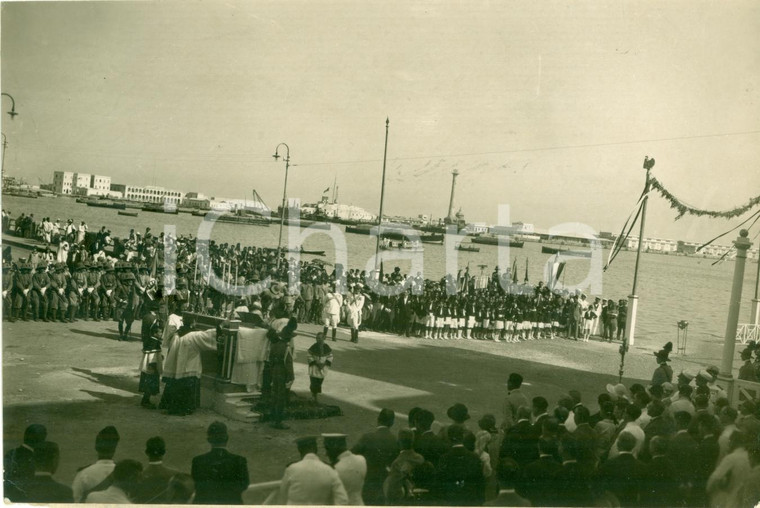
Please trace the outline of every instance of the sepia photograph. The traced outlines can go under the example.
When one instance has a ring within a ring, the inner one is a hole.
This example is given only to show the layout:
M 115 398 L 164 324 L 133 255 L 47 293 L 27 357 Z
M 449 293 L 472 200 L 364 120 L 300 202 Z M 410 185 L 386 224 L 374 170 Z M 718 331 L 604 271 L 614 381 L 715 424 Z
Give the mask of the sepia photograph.
M 518 1 L 376 0 L 4 1 L 0 1 L 0 124 L 2 132 L 2 497 L 7 504 L 270 505 L 752 507 L 760 505 L 760 7 L 757 1 L 556 0 Z

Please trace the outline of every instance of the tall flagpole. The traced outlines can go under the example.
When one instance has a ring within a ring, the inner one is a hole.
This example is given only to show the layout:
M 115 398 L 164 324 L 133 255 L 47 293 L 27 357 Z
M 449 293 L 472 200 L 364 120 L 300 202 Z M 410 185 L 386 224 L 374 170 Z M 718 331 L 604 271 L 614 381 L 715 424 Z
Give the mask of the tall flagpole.
M 643 242 L 644 244 L 644 233 L 648 195 L 650 188 L 650 171 L 656 161 L 646 155 L 643 166 L 646 170 L 646 178 L 643 201 L 641 210 L 640 227 L 632 290 L 628 298 L 629 304 L 626 323 L 625 335 L 622 348 L 627 349 L 628 345 L 634 345 L 635 337 L 635 330 L 638 300 L 637 289 L 637 282 L 640 258 Z
M 386 117 L 386 126 L 385 141 L 383 165 L 380 206 L 379 210 L 377 239 L 376 243 L 375 262 L 375 273 L 377 274 L 379 259 L 379 250 L 381 234 L 381 229 L 383 213 L 384 194 L 386 170 L 387 152 L 388 141 L 389 123 L 389 119 Z

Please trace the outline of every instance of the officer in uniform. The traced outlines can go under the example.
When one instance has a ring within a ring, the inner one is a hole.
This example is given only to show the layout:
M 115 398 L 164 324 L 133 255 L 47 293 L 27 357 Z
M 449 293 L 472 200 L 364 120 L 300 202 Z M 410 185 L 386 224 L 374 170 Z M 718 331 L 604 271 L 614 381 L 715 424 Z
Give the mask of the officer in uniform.
M 102 315 L 104 320 L 115 319 L 114 315 L 115 301 L 115 291 L 118 283 L 114 272 L 114 268 L 110 265 L 106 265 L 104 273 L 101 278 L 101 289 L 100 294 Z
M 15 275 L 15 271 L 9 262 L 4 257 L 2 260 L 2 295 L 3 315 L 8 317 L 10 322 L 15 322 L 15 318 L 12 311 L 13 305 L 13 291 Z
M 128 271 L 123 271 L 122 274 L 121 284 L 116 288 L 114 293 L 116 304 L 116 319 L 118 320 L 119 340 L 128 340 L 129 335 L 134 318 L 134 313 L 139 301 L 133 285 L 135 278 L 134 274 Z
M 33 288 L 31 272 L 31 266 L 24 262 L 22 262 L 19 267 L 19 272 L 14 281 L 15 294 L 14 299 L 14 312 L 17 318 L 27 321 L 27 311 L 31 295 L 30 294 Z
M 145 310 L 146 300 L 147 300 L 146 291 L 148 290 L 151 279 L 147 267 L 141 264 L 138 268 L 138 274 L 134 282 L 135 290 L 140 300 L 140 302 L 136 311 L 136 317 L 141 318 Z
M 87 283 L 86 296 L 84 300 L 84 319 L 88 320 L 91 314 L 94 321 L 99 321 L 100 299 L 99 293 L 100 291 L 100 280 L 101 276 L 97 263 L 93 263 L 91 264 L 86 264 L 87 269 Z
M 33 289 L 31 293 L 32 317 L 35 322 L 41 319 L 46 322 L 48 321 L 47 316 L 47 297 L 46 293 L 50 286 L 50 279 L 47 273 L 45 263 L 40 262 L 36 267 L 36 271 L 32 277 Z
M 65 321 L 65 314 L 68 308 L 68 299 L 66 293 L 68 283 L 65 271 L 65 263 L 56 263 L 55 270 L 51 278 L 50 290 L 48 291 L 49 297 L 49 318 L 52 322 L 58 319 L 62 322 Z
M 79 262 L 74 265 L 74 272 L 69 280 L 68 289 L 69 303 L 68 322 L 76 322 L 78 317 L 77 313 L 80 305 L 85 297 L 84 294 L 87 287 L 87 276 L 85 272 L 85 267 L 83 263 Z

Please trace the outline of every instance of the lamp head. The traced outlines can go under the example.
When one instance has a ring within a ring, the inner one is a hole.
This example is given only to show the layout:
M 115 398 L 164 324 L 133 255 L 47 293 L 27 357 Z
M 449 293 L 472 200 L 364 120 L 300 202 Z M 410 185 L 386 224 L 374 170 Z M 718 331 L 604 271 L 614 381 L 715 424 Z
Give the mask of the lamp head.
M 280 156 L 279 155 L 277 149 L 275 153 L 273 156 L 274 159 L 277 160 L 278 160 Z
M 12 119 L 19 114 L 16 111 L 15 113 L 15 108 L 12 108 L 12 110 L 8 112 L 8 113 L 11 118 Z

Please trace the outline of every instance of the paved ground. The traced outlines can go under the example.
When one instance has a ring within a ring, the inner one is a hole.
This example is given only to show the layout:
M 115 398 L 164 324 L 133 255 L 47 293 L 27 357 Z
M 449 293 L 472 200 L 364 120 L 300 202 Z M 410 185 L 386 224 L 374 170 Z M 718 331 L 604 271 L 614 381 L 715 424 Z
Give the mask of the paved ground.
M 230 450 L 248 457 L 252 483 L 279 479 L 286 464 L 298 457 L 293 441 L 296 436 L 340 431 L 349 434 L 349 446 L 364 432 L 373 427 L 378 408 L 388 407 L 403 415 L 414 406 L 430 408 L 441 422 L 446 422 L 445 409 L 457 401 L 468 405 L 472 418 L 470 426 L 475 429 L 478 418 L 487 413 L 500 414 L 508 374 L 514 370 L 525 375 L 527 396 L 545 395 L 553 405 L 560 395 L 575 387 L 592 406 L 607 383 L 616 383 L 619 364 L 618 345 L 593 341 L 587 344 L 561 339 L 512 344 L 461 340 L 442 341 L 405 338 L 365 332 L 357 345 L 348 342 L 348 334 L 342 329 L 337 343 L 331 343 L 335 351 L 335 366 L 326 380 L 324 402 L 340 405 L 345 415 L 322 420 L 292 421 L 290 431 L 276 431 L 263 424 L 227 422 L 231 432 Z M 116 323 L 79 322 L 70 324 L 22 322 L 3 324 L 3 406 L 5 446 L 17 446 L 27 425 L 34 422 L 46 424 L 50 439 L 60 443 L 63 457 L 57 476 L 62 482 L 71 482 L 77 468 L 94 461 L 94 435 L 105 425 L 114 423 L 123 437 L 116 457 L 142 459 L 145 439 L 160 434 L 167 440 L 167 465 L 189 472 L 191 457 L 206 450 L 205 427 L 220 416 L 204 409 L 188 417 L 178 417 L 140 408 L 137 387 L 141 344 L 136 335 L 131 342 L 117 342 Z M 626 358 L 626 382 L 649 379 L 655 364 L 652 352 L 634 348 Z M 297 340 L 295 392 L 308 393 L 304 350 L 311 344 L 318 327 L 306 324 Z M 674 358 L 674 371 L 684 368 L 695 370 L 717 358 Z

